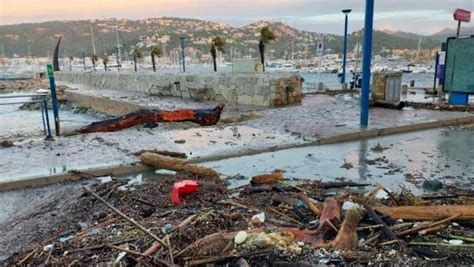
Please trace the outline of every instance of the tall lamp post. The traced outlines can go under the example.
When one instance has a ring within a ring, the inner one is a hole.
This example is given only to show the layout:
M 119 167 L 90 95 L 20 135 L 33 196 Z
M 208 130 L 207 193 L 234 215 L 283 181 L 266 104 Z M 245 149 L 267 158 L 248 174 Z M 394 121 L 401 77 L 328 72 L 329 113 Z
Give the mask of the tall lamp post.
M 181 46 L 181 52 L 182 64 L 182 68 L 183 72 L 186 72 L 185 61 L 185 38 L 183 37 L 180 38 L 181 42 L 180 44 Z
M 346 80 L 346 71 L 347 53 L 347 43 L 348 25 L 348 14 L 353 10 L 349 9 L 345 9 L 341 11 L 345 14 L 345 23 L 344 38 L 343 57 L 343 65 L 342 74 L 341 83 L 344 84 Z
M 373 21 L 374 17 L 374 0 L 366 0 L 365 19 L 364 33 L 363 56 L 363 64 L 362 71 L 363 69 L 362 80 L 362 86 L 360 104 L 360 123 L 362 127 L 368 126 L 369 114 L 369 94 L 370 90 L 371 68 L 372 46 Z

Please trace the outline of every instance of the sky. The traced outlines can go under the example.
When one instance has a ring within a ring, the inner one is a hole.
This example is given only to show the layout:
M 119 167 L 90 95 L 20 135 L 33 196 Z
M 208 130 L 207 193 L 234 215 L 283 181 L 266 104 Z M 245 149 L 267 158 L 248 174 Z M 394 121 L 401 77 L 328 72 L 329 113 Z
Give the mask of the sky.
M 261 20 L 281 21 L 295 28 L 316 32 L 343 34 L 343 15 L 340 10 L 349 8 L 353 10 L 349 17 L 349 31 L 354 31 L 363 27 L 365 6 L 365 0 L 133 0 L 0 0 L 0 25 L 37 22 L 57 20 L 99 19 L 106 18 L 122 18 L 137 19 L 167 16 L 205 19 L 211 21 L 227 23 L 233 26 L 240 26 Z M 474 11 L 474 0 L 375 0 L 375 18 L 374 27 L 378 29 L 387 30 L 412 32 L 422 34 L 431 34 L 439 31 L 447 27 L 455 28 L 457 24 L 453 19 L 453 12 L 457 7 Z M 466 25 L 473 27 L 474 22 Z

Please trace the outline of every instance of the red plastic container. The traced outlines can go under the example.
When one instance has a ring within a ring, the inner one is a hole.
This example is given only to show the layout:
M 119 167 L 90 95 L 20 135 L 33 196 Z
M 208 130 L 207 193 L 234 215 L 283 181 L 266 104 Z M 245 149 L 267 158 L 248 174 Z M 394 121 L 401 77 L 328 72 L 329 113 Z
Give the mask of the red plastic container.
M 197 180 L 182 180 L 184 181 L 176 182 L 173 186 L 173 187 L 171 195 L 171 199 L 173 203 L 173 204 L 177 205 L 181 204 L 180 196 L 191 193 L 196 192 L 198 189 L 198 185 Z

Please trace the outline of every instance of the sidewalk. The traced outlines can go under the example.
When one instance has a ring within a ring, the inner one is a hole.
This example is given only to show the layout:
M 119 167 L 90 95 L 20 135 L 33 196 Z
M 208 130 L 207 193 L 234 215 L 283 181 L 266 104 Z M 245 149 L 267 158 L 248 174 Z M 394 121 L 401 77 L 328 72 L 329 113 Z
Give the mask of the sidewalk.
M 366 129 L 359 128 L 359 112 L 358 99 L 348 95 L 341 95 L 334 97 L 323 95 L 311 95 L 304 98 L 302 105 L 283 108 L 253 111 L 252 119 L 231 124 L 220 124 L 209 127 L 193 127 L 187 129 L 165 126 L 161 124 L 155 129 L 134 128 L 112 133 L 97 133 L 79 136 L 59 137 L 53 143 L 40 140 L 26 140 L 12 147 L 0 149 L 0 183 L 12 182 L 35 176 L 46 176 L 76 170 L 84 170 L 100 167 L 114 167 L 118 165 L 129 165 L 138 161 L 134 153 L 144 149 L 166 150 L 186 153 L 190 159 L 199 160 L 226 158 L 242 155 L 250 155 L 274 150 L 328 143 L 334 143 L 402 132 L 461 124 L 474 123 L 474 113 L 448 112 L 409 109 L 403 111 L 374 108 L 370 110 L 370 126 Z M 138 105 L 147 101 L 138 97 L 126 100 Z M 184 143 L 176 142 L 184 139 Z

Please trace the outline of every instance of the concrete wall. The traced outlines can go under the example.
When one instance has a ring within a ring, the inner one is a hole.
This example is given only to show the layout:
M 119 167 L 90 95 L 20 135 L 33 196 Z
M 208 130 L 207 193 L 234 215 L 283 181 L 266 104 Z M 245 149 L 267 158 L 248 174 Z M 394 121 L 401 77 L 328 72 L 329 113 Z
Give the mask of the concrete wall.
M 267 106 L 283 106 L 301 102 L 302 94 L 302 83 L 300 75 L 258 73 L 256 74 L 170 74 L 101 72 L 90 73 L 68 72 L 57 72 L 55 75 L 58 80 L 72 83 L 83 84 L 100 89 L 110 89 L 135 91 L 148 93 L 153 95 L 166 96 L 173 96 L 200 101 L 209 100 L 214 100 L 221 101 L 225 103 L 236 103 L 244 105 Z

